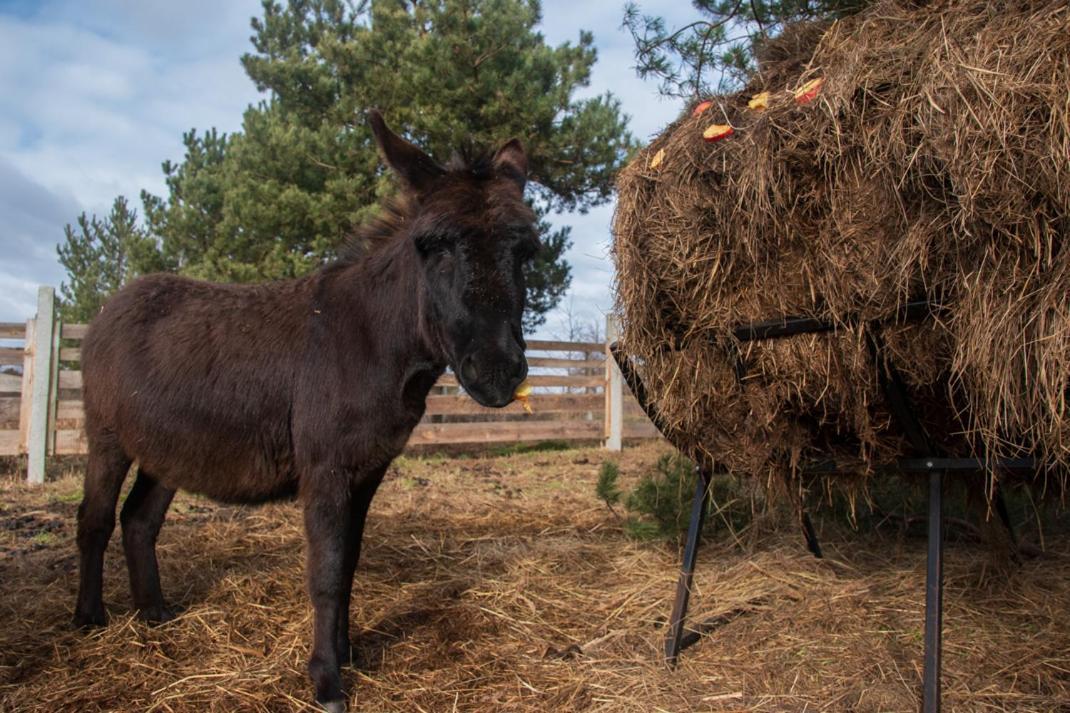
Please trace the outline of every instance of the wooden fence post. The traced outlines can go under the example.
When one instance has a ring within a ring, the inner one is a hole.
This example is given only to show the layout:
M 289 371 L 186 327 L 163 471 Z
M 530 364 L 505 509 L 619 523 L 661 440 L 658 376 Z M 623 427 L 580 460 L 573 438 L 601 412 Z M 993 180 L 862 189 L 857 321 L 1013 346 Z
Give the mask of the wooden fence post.
M 606 371 L 605 402 L 605 449 L 612 451 L 622 451 L 623 425 L 623 380 L 622 375 L 609 349 L 609 345 L 618 339 L 618 330 L 615 317 L 611 314 L 606 317 L 606 328 L 605 367 Z
M 28 483 L 39 484 L 44 482 L 47 455 L 50 437 L 48 432 L 50 423 L 53 367 L 53 362 L 57 355 L 54 351 L 56 326 L 54 288 L 41 286 L 38 292 L 38 302 L 33 339 L 33 358 L 30 391 L 30 404 L 28 445 Z
M 24 336 L 22 381 L 21 385 L 19 419 L 19 440 L 17 448 L 18 453 L 28 453 L 29 432 L 31 417 L 33 371 L 34 341 L 36 319 L 32 318 L 27 320 Z

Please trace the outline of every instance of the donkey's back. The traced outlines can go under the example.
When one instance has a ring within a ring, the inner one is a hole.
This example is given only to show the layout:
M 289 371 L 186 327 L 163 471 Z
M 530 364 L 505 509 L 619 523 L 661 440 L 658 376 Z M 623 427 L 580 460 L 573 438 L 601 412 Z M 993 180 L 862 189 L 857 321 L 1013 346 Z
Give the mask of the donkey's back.
M 195 491 L 221 500 L 250 502 L 286 495 L 296 486 L 289 421 L 296 370 L 304 350 L 307 316 L 311 308 L 311 279 L 252 286 L 214 284 L 161 273 L 140 278 L 116 294 L 93 321 L 83 344 L 83 370 L 87 436 L 92 446 L 115 447 L 166 487 Z

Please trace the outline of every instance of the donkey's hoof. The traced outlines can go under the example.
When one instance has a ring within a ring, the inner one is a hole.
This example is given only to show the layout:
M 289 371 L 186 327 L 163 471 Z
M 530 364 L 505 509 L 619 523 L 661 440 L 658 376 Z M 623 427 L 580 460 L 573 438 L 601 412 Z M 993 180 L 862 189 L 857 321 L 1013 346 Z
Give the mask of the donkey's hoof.
M 347 708 L 345 700 L 335 700 L 337 701 L 323 702 L 319 702 L 318 705 L 327 713 L 346 713 Z
M 171 609 L 163 605 L 147 607 L 138 610 L 138 618 L 150 624 L 162 624 L 170 621 L 176 618 L 176 613 Z
M 86 612 L 76 611 L 72 620 L 72 626 L 77 629 L 89 629 L 102 627 L 106 626 L 107 622 L 106 615 L 103 610 L 93 612 Z

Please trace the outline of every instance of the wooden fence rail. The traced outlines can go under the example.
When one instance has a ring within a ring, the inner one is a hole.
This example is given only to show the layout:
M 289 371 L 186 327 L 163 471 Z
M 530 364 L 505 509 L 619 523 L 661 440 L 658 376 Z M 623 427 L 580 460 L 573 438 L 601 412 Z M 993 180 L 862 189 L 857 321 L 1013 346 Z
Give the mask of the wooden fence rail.
M 535 389 L 529 401 L 534 413 L 528 415 L 517 402 L 503 409 L 484 408 L 462 393 L 456 377 L 447 372 L 437 383 L 428 399 L 426 415 L 410 437 L 410 445 L 514 443 L 547 440 L 601 440 L 608 449 L 620 450 L 623 439 L 657 437 L 657 432 L 625 388 L 605 343 L 528 340 L 529 381 Z M 53 288 L 39 288 L 37 315 L 23 323 L 0 323 L 0 456 L 27 455 L 28 481 L 42 483 L 49 456 L 87 453 L 82 402 L 81 342 L 87 331 L 87 325 L 60 323 Z M 615 326 L 609 320 L 606 333 L 612 338 Z

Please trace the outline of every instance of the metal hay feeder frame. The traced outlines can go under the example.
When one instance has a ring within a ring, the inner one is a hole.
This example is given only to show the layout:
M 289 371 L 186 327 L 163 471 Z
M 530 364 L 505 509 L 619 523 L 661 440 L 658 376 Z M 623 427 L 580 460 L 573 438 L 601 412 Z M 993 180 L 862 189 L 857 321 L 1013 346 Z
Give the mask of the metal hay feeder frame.
M 899 324 L 931 318 L 942 310 L 942 305 L 937 301 L 915 300 L 907 303 L 890 319 L 866 321 L 855 319 L 842 324 L 811 317 L 786 317 L 741 325 L 733 330 L 734 337 L 741 342 L 780 339 L 796 335 L 834 332 L 843 326 L 861 325 L 878 372 L 881 390 L 894 420 L 898 423 L 915 455 L 877 466 L 877 470 L 905 473 L 927 473 L 929 478 L 922 713 L 939 713 L 940 706 L 943 572 L 943 475 L 948 472 L 1037 471 L 1037 462 L 1031 458 L 1006 459 L 946 457 L 932 441 L 918 418 L 906 385 L 886 352 L 880 328 L 888 324 Z M 674 668 L 681 651 L 699 640 L 702 632 L 684 630 L 701 530 L 705 521 L 713 464 L 702 463 L 696 467 L 697 475 L 683 559 L 665 645 L 665 659 Z M 612 342 L 610 351 L 633 395 L 659 431 L 676 447 L 657 409 L 651 402 L 644 385 L 628 356 L 623 354 L 617 342 Z M 806 510 L 800 508 L 800 524 L 809 550 L 818 558 L 823 557 L 819 542 Z M 1013 531 L 1001 490 L 997 488 L 994 494 L 994 508 L 1015 542 Z M 834 461 L 813 462 L 800 469 L 804 475 L 838 472 Z M 736 378 L 742 378 L 743 367 L 737 350 L 735 356 Z

